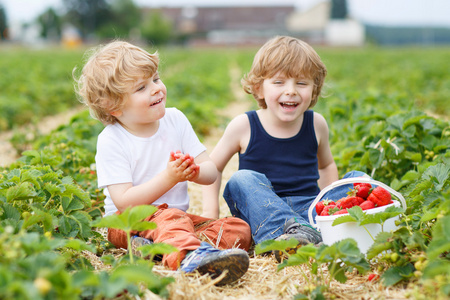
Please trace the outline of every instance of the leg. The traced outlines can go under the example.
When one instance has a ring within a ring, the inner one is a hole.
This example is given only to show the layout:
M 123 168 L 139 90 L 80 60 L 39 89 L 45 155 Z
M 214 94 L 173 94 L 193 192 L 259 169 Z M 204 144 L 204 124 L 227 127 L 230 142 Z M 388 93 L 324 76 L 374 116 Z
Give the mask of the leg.
M 145 220 L 157 223 L 157 229 L 139 232 L 139 236 L 152 240 L 156 243 L 166 243 L 174 246 L 178 248 L 180 252 L 171 253 L 163 256 L 163 263 L 173 270 L 176 270 L 188 252 L 197 249 L 200 245 L 200 241 L 195 232 L 193 222 L 185 212 L 174 208 L 162 208 Z
M 222 218 L 215 220 L 209 219 L 194 215 L 189 215 L 193 221 L 195 226 L 195 230 L 200 240 L 205 241 L 218 248 L 223 249 L 228 249 L 237 247 L 248 251 L 252 241 L 250 228 L 248 224 L 241 219 L 233 217 Z
M 263 241 L 276 238 L 284 233 L 283 229 L 286 221 L 292 218 L 297 218 L 299 223 L 307 224 L 306 220 L 292 210 L 290 206 L 279 197 L 274 192 L 270 182 L 264 174 L 248 170 L 239 170 L 230 179 L 227 184 L 223 195 L 228 205 L 233 216 L 241 218 L 250 225 L 252 235 L 254 240 L 257 244 Z

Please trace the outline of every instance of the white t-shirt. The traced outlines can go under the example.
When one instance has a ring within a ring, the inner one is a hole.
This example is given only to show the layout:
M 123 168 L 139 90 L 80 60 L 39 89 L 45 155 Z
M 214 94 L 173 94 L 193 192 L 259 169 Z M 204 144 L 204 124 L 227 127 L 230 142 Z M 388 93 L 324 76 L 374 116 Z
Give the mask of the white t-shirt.
M 158 130 L 152 137 L 146 138 L 134 136 L 117 123 L 105 127 L 98 137 L 96 158 L 96 164 L 99 188 L 104 190 L 105 198 L 105 216 L 114 214 L 117 210 L 109 194 L 107 186 L 112 184 L 131 183 L 135 186 L 148 181 L 166 168 L 170 156 L 170 152 L 179 150 L 183 153 L 196 157 L 206 150 L 205 146 L 200 142 L 186 116 L 176 108 L 166 108 L 165 116 L 160 121 Z M 187 182 L 180 182 L 151 205 L 167 203 L 169 207 L 176 208 L 186 211 L 189 207 L 189 197 L 187 191 Z

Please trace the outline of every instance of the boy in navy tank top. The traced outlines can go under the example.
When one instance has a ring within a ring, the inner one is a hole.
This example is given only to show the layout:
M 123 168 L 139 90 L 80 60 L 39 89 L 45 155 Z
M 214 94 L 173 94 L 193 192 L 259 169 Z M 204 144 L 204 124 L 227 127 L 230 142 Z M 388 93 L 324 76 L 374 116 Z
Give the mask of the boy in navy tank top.
M 260 108 L 235 117 L 228 125 L 222 137 L 210 155 L 221 175 L 224 168 L 234 154 L 239 153 L 239 170 L 229 179 L 223 194 L 233 216 L 241 218 L 250 225 L 253 239 L 256 244 L 271 239 L 279 240 L 296 238 L 301 246 L 309 243 L 318 244 L 322 242 L 321 234 L 310 225 L 307 220 L 308 209 L 320 190 L 338 179 L 338 171 L 330 149 L 328 125 L 323 116 L 310 110 L 317 102 L 327 71 L 319 56 L 309 44 L 295 38 L 284 36 L 280 36 L 272 39 L 262 46 L 255 56 L 251 70 L 242 80 L 243 89 L 255 98 Z M 222 176 L 219 176 L 214 184 L 203 187 L 203 216 L 214 218 L 219 216 L 219 193 Z

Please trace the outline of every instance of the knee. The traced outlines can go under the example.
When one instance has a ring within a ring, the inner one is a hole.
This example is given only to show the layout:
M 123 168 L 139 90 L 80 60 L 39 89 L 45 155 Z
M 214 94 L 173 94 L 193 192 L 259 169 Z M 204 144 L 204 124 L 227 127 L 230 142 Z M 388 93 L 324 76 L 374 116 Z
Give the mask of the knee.
M 252 240 L 251 229 L 247 222 L 239 218 L 233 217 L 228 217 L 223 219 L 224 221 L 224 231 L 228 237 L 229 234 L 230 236 L 229 246 L 236 246 L 247 251 L 248 251 L 251 245 Z

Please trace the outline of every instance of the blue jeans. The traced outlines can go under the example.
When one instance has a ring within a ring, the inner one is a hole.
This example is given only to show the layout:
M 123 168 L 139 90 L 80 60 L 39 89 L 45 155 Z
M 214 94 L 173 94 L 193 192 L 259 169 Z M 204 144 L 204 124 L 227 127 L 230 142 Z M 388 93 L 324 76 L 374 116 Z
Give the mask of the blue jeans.
M 229 207 L 232 215 L 240 218 L 247 222 L 250 226 L 253 238 L 256 244 L 258 244 L 266 240 L 274 239 L 283 234 L 284 226 L 287 220 L 294 218 L 301 224 L 309 224 L 308 219 L 308 208 L 317 196 L 299 196 L 279 197 L 274 191 L 271 183 L 264 174 L 249 170 L 239 170 L 229 180 L 225 188 L 223 196 Z M 324 195 L 323 199 L 327 198 L 334 200 L 347 196 L 347 191 L 354 186 L 350 184 L 335 188 Z M 358 171 L 353 171 L 346 174 L 343 178 L 357 177 L 365 175 L 365 173 Z M 313 211 L 313 217 L 315 217 L 315 211 Z

